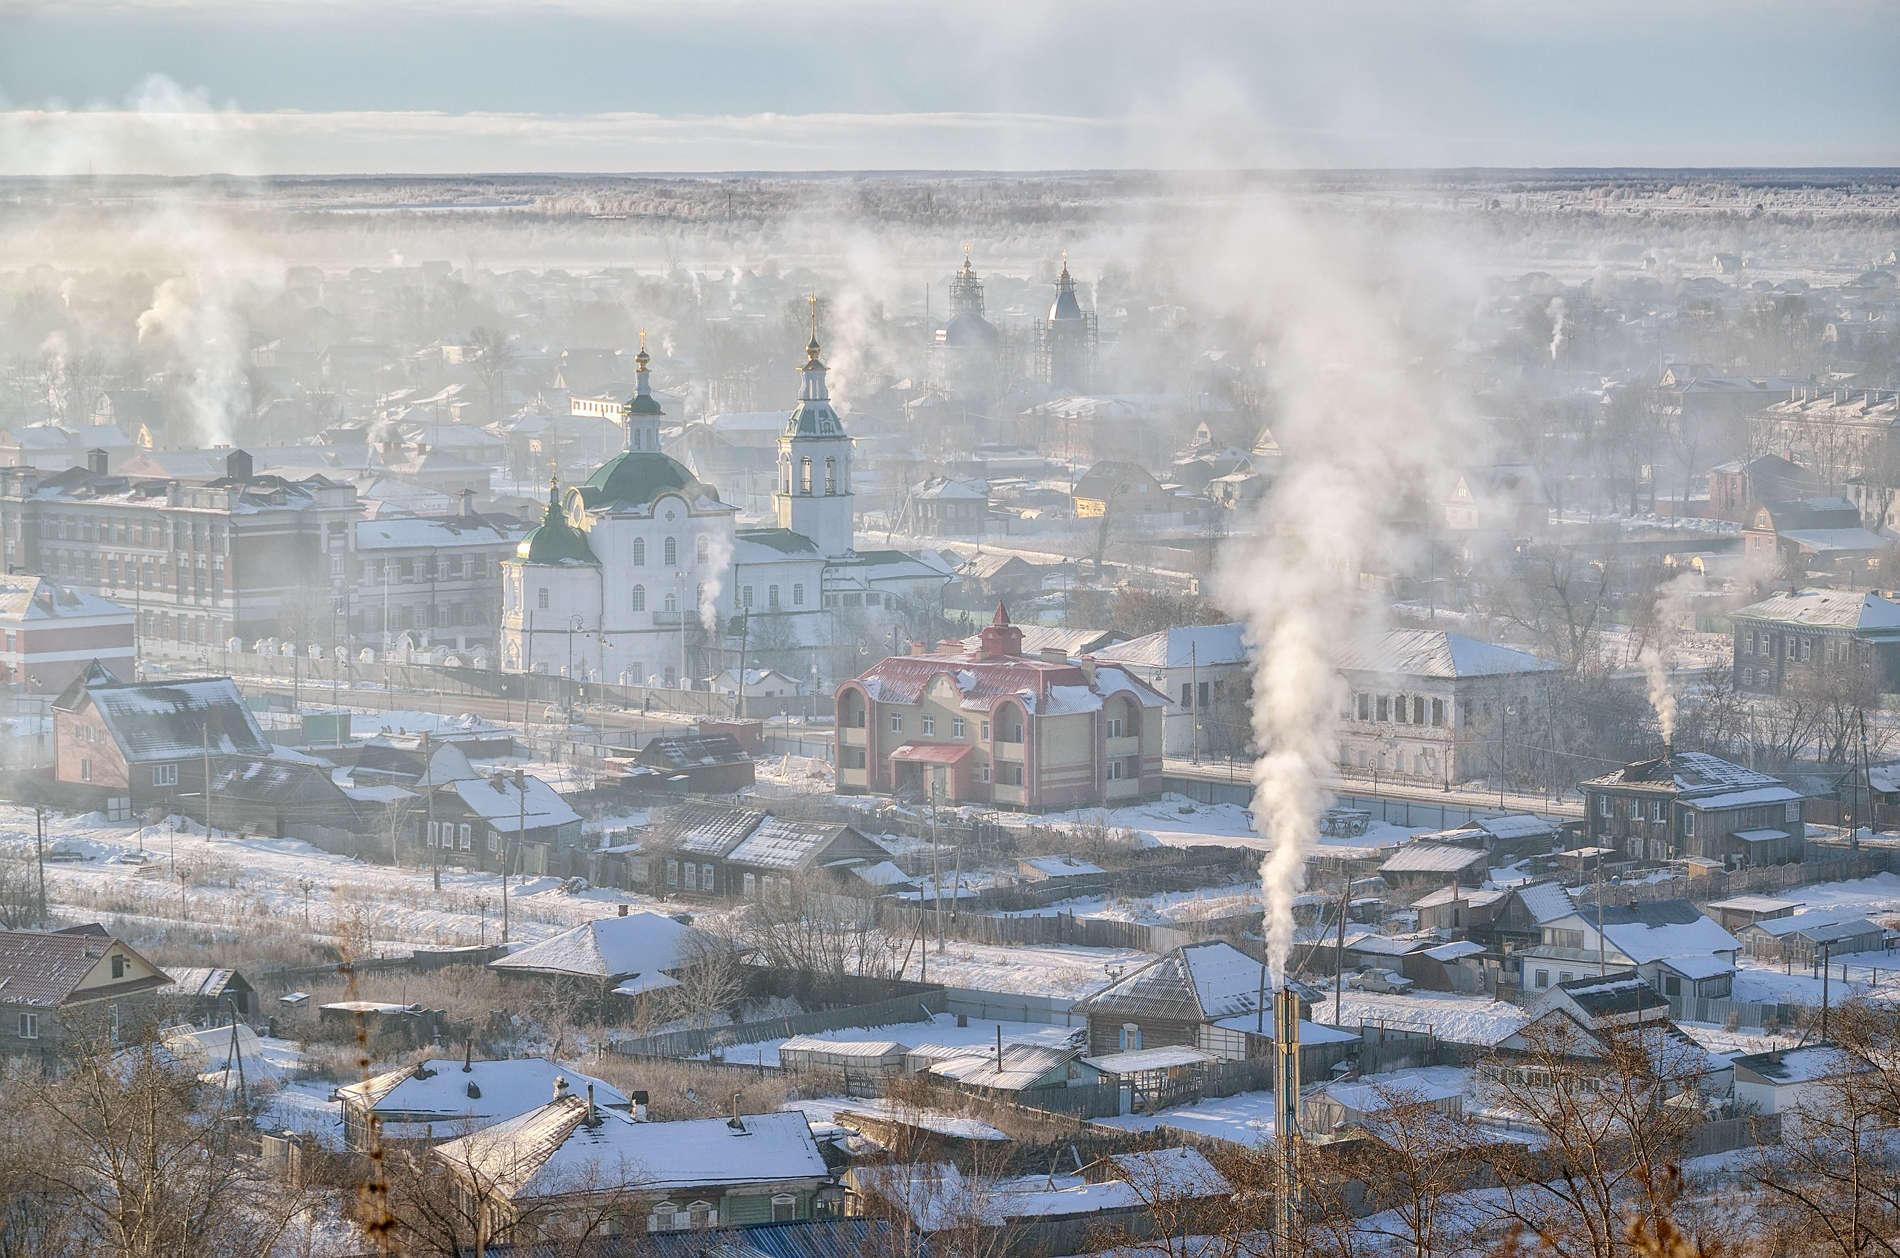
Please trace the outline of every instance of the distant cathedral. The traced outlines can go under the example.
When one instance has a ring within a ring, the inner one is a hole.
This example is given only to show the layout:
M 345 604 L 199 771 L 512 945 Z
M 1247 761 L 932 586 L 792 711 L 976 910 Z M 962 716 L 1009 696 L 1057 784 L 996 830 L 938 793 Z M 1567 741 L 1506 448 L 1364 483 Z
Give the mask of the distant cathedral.
M 502 667 L 631 685 L 679 686 L 755 660 L 750 646 L 769 641 L 777 667 L 828 676 L 827 655 L 843 634 L 883 631 L 920 608 L 939 608 L 947 570 L 904 552 L 856 549 L 851 440 L 830 400 L 817 335 L 815 315 L 797 400 L 779 437 L 775 527 L 739 529 L 736 509 L 660 447 L 661 407 L 651 393 L 644 337 L 637 357 L 636 393 L 623 408 L 624 450 L 566 493 L 552 482 L 542 523 L 527 534 L 505 566 L 501 637 Z
M 1092 386 L 1097 336 L 1095 314 L 1084 312 L 1079 304 L 1065 251 L 1057 284 L 1057 292 L 1040 331 L 1038 361 L 1038 377 L 1051 388 L 1061 393 L 1086 393 Z

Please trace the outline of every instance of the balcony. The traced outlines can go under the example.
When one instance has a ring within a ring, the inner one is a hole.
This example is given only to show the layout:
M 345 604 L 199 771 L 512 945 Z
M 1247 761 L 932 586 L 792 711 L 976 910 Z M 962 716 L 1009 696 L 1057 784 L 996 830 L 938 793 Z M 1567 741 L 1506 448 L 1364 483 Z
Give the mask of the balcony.
M 1106 782 L 1104 794 L 1107 800 L 1123 800 L 1137 797 L 1141 792 L 1141 782 L 1139 778 L 1110 780 Z
M 996 784 L 992 790 L 993 802 L 997 804 L 1026 806 L 1028 801 L 1027 788 L 1023 786 Z
M 1140 755 L 1141 750 L 1139 737 L 1135 736 L 1109 737 L 1105 744 L 1105 755 L 1110 758 L 1136 757 Z
M 1000 761 L 1021 762 L 1025 759 L 1025 744 L 1021 741 L 1012 741 L 999 738 L 994 743 L 992 749 L 992 759 Z
M 846 725 L 838 727 L 837 733 L 840 745 L 850 747 L 868 747 L 868 729 L 864 726 L 854 726 Z

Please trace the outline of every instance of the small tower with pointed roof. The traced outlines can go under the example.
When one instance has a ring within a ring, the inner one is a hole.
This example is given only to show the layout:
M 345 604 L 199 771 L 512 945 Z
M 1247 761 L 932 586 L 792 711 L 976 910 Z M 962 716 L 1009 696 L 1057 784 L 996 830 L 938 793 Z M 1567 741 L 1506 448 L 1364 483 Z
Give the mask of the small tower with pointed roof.
M 1076 286 L 1068 266 L 1068 258 L 1065 250 L 1057 283 L 1057 292 L 1041 332 L 1043 367 L 1046 382 L 1057 389 L 1084 390 L 1089 387 L 1095 328 L 1093 317 L 1083 311 L 1076 294 Z
M 659 430 L 664 411 L 650 392 L 649 365 L 651 360 L 646 348 L 646 332 L 643 328 L 640 333 L 640 347 L 636 357 L 636 393 L 625 406 L 625 451 L 630 452 L 659 452 L 661 448 Z
M 811 336 L 806 348 L 807 360 L 800 368 L 801 394 L 779 439 L 778 486 L 774 498 L 778 526 L 808 537 L 825 556 L 845 555 L 854 551 L 854 500 L 851 489 L 851 443 L 831 403 L 816 333 L 817 298 L 812 296 Z

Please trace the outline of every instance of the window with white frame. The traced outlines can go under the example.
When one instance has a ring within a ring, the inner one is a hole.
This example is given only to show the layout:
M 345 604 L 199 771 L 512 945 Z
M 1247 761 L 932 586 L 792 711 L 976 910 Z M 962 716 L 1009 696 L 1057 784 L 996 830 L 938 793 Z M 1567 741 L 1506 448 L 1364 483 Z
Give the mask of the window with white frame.
M 701 890 L 711 893 L 714 889 L 714 867 L 710 864 L 702 864 L 701 869 Z
M 952 736 L 959 740 L 965 737 L 966 733 L 966 723 L 964 719 L 960 717 L 955 717 L 952 723 Z
M 903 718 L 901 713 L 890 713 L 889 724 L 890 733 L 901 733 L 903 729 Z
M 631 552 L 631 563 L 635 566 L 646 566 L 646 540 L 642 537 L 637 537 L 632 541 Z
M 1607 795 L 1599 796 L 1599 815 L 1604 818 L 1610 818 L 1613 814 L 1613 807 L 1611 798 Z
M 805 600 L 805 586 L 801 583 L 795 583 L 792 588 L 792 604 L 795 608 L 804 606 Z
M 770 584 L 767 590 L 767 605 L 769 609 L 778 609 L 780 605 L 780 587 L 776 584 Z
M 1107 720 L 1107 737 L 1112 739 L 1123 738 L 1124 724 L 1124 718 L 1118 717 L 1112 717 Z
M 176 786 L 178 782 L 178 766 L 174 764 L 162 764 L 153 766 L 152 773 L 153 786 L 158 787 Z
M 669 858 L 666 862 L 666 881 L 669 886 L 679 886 L 679 861 L 675 858 Z
M 683 867 L 684 887 L 690 890 L 696 890 L 698 886 L 698 864 L 691 862 L 686 862 Z
M 797 1198 L 788 1194 L 780 1194 L 772 1197 L 772 1221 L 777 1222 L 791 1221 L 797 1219 Z
M 695 553 L 697 564 L 708 564 L 710 557 L 710 539 L 706 534 L 701 534 L 696 538 Z
M 487 848 L 492 853 L 498 853 L 501 849 L 501 838 L 498 832 L 491 829 L 488 833 L 487 838 Z
M 472 848 L 472 828 L 470 824 L 464 823 L 459 826 L 459 841 L 461 849 L 466 850 Z
M 1690 811 L 1684 811 L 1682 818 L 1682 832 L 1685 836 L 1693 837 L 1695 833 L 1695 814 Z
M 18 1017 L 18 1039 L 36 1039 L 40 1038 L 39 1014 L 35 1012 L 21 1012 Z
M 646 592 L 644 586 L 636 584 L 631 588 L 631 610 L 635 612 L 643 612 L 646 608 Z
M 922 732 L 926 735 L 934 735 L 935 731 L 935 720 L 934 715 L 926 713 L 922 717 Z

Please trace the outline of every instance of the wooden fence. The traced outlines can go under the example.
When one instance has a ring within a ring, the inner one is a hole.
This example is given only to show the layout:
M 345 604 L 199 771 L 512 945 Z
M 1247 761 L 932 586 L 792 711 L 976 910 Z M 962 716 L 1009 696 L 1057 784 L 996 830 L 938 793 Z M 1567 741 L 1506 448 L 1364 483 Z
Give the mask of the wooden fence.
M 1682 898 L 1701 903 L 1741 894 L 1780 891 L 1815 882 L 1842 881 L 1872 876 L 1890 869 L 1889 855 L 1875 851 L 1827 856 L 1796 863 L 1758 867 L 1722 873 L 1653 882 L 1603 885 L 1604 903 L 1665 900 Z M 1578 904 L 1593 904 L 1597 893 L 1595 886 L 1586 886 L 1577 893 Z
M 861 1005 L 790 1015 L 768 1020 L 711 1028 L 678 1030 L 609 1041 L 609 1050 L 622 1055 L 676 1059 L 719 1054 L 725 1049 L 848 1028 L 877 1027 L 910 1023 L 927 1023 L 946 1011 L 947 996 L 942 988 Z

